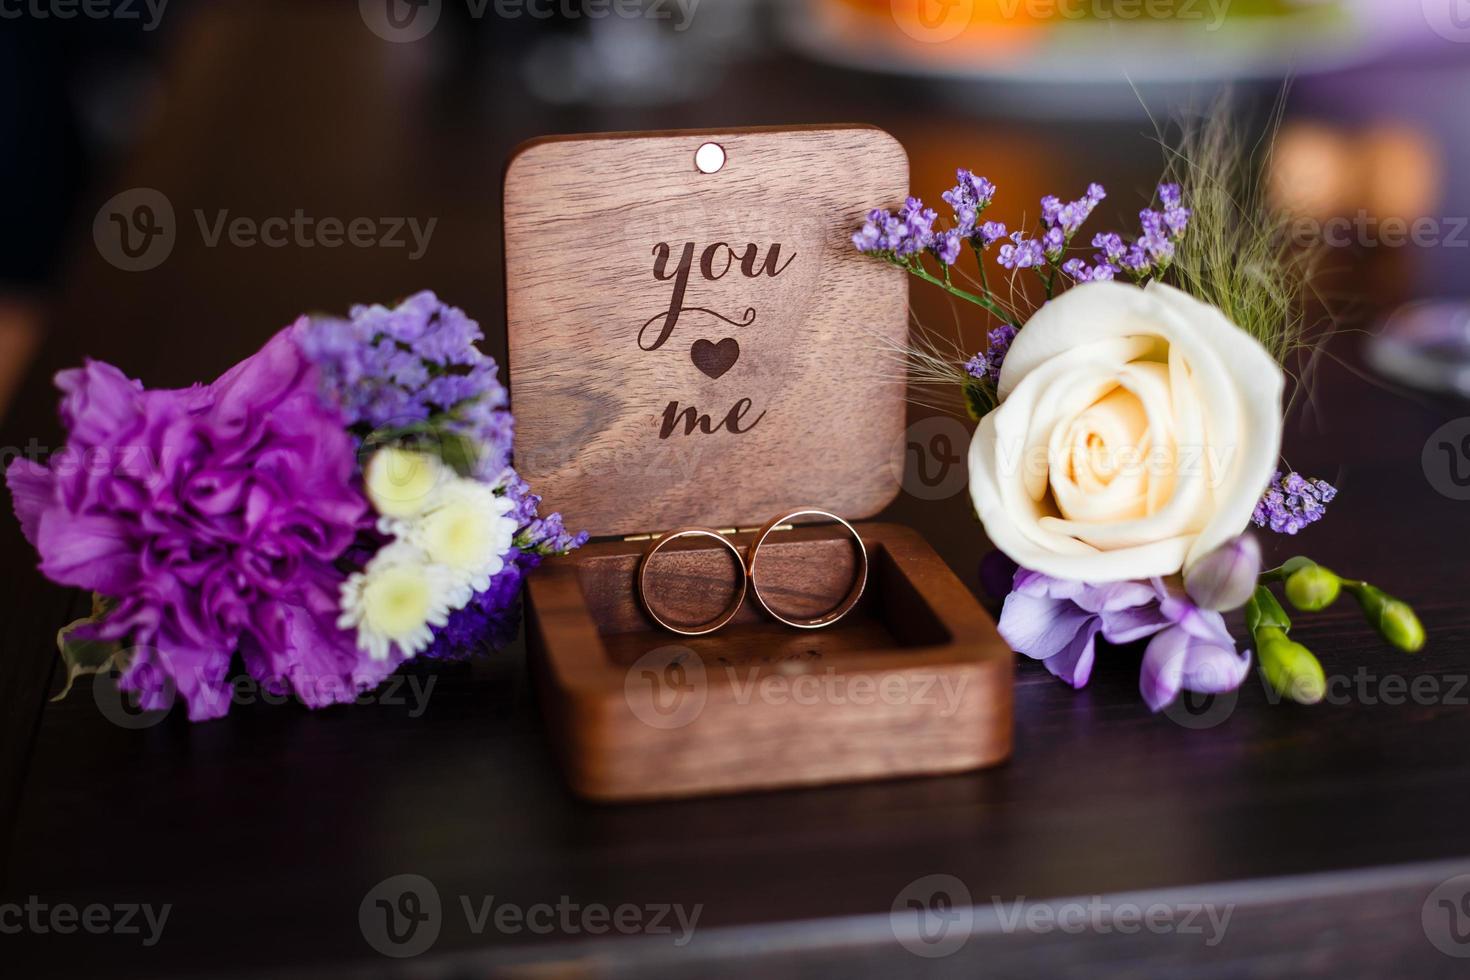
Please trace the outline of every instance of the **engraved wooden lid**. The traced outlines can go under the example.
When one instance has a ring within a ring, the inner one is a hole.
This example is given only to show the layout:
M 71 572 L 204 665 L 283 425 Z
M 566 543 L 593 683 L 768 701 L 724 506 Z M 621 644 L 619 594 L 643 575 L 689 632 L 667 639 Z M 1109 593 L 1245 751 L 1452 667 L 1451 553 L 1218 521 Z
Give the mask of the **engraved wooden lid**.
M 783 508 L 818 506 L 852 520 L 872 517 L 897 495 L 904 461 L 905 391 L 903 367 L 894 350 L 907 339 L 907 278 L 901 271 L 856 254 L 849 239 L 870 207 L 897 207 L 908 192 L 907 153 L 891 135 L 872 127 L 839 126 L 551 138 L 520 147 L 507 167 L 504 207 L 510 391 L 517 420 L 516 466 L 545 501 L 545 511 L 562 511 L 569 527 L 605 536 L 659 532 L 686 525 L 755 527 Z

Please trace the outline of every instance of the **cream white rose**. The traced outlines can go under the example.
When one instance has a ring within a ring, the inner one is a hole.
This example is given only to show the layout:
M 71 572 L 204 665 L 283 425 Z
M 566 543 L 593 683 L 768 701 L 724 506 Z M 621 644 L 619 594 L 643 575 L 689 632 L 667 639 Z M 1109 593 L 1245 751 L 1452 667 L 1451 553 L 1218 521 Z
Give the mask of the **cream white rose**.
M 1077 286 L 1041 307 L 1019 333 L 1004 361 L 998 387 L 1001 404 L 981 421 L 970 448 L 971 496 L 991 541 L 1023 567 L 1068 580 L 1101 583 L 1174 574 L 1243 531 L 1280 457 L 1284 372 L 1261 345 L 1214 308 L 1168 286 L 1096 282 Z

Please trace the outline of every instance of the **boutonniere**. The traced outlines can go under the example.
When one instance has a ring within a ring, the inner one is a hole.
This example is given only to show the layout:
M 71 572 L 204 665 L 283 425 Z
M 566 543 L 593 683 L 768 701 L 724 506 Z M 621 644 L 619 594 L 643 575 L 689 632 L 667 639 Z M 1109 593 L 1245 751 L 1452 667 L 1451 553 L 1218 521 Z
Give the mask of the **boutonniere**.
M 263 689 L 315 707 L 354 701 L 413 658 L 458 659 L 506 644 L 518 630 L 520 583 L 545 556 L 579 547 L 587 536 L 567 533 L 558 515 L 538 516 L 539 500 L 510 465 L 514 426 L 495 362 L 478 350 L 479 325 L 426 291 L 393 306 L 357 306 L 348 317 L 302 317 L 213 383 L 177 390 L 148 389 L 113 366 L 95 361 L 57 375 L 67 444 L 47 460 L 19 459 L 5 473 L 17 516 L 49 579 L 95 593 L 94 615 L 62 631 L 58 641 L 72 681 L 78 674 L 113 668 L 144 710 L 162 709 L 181 696 L 193 721 L 219 717 L 230 709 L 234 657 Z
M 1095 183 L 1074 201 L 1045 197 L 1036 229 L 1012 231 L 985 216 L 998 188 L 965 168 L 945 197 L 952 221 L 913 197 L 895 212 L 875 209 L 852 238 L 856 249 L 968 302 L 990 317 L 987 348 L 963 362 L 945 356 L 942 343 L 922 340 L 908 352 L 918 381 L 959 386 L 977 426 L 968 455 L 971 498 L 989 539 L 1015 566 L 998 629 L 1009 644 L 1077 688 L 1089 682 L 1099 638 L 1115 644 L 1148 639 L 1139 687 L 1151 710 L 1162 710 L 1184 690 L 1217 694 L 1238 687 L 1250 671 L 1252 651 L 1239 649 L 1221 614 L 1246 606 L 1246 627 L 1265 679 L 1285 695 L 1310 704 L 1325 694 L 1325 675 L 1315 656 L 1287 636 L 1292 623 L 1270 587 L 1281 583 L 1288 604 L 1302 611 L 1320 611 L 1347 591 L 1389 643 L 1412 653 L 1424 645 L 1424 631 L 1410 608 L 1363 581 L 1344 579 L 1304 557 L 1265 572 L 1250 525 L 1291 536 L 1324 516 L 1335 487 L 1281 467 L 1286 362 L 1303 339 L 1307 260 L 1290 250 L 1242 176 L 1246 168 L 1223 129 L 1208 131 L 1178 153 L 1183 180 L 1162 182 L 1135 235 L 1081 231 L 1108 194 Z M 1046 301 L 1031 311 L 1016 310 L 1017 289 L 991 287 L 990 257 L 1008 274 L 1037 276 Z

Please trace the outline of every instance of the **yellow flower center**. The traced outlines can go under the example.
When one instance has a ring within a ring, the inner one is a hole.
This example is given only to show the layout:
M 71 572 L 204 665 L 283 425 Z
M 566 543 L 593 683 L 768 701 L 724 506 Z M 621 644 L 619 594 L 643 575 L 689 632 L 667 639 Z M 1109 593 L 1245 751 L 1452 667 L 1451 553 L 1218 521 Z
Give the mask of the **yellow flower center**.
M 369 462 L 364 475 L 367 493 L 376 510 L 384 516 L 405 518 L 418 514 L 424 509 L 442 479 L 442 465 L 438 459 L 429 455 L 390 447 L 378 451 Z
M 431 561 L 458 569 L 478 568 L 496 553 L 495 528 L 495 515 L 488 514 L 467 502 L 455 502 L 438 509 L 425 517 L 423 523 L 423 543 Z
M 363 590 L 364 617 L 373 630 L 391 638 L 405 636 L 422 626 L 427 619 L 430 609 L 430 596 L 428 583 L 413 568 L 406 567 L 386 570 L 372 579 Z

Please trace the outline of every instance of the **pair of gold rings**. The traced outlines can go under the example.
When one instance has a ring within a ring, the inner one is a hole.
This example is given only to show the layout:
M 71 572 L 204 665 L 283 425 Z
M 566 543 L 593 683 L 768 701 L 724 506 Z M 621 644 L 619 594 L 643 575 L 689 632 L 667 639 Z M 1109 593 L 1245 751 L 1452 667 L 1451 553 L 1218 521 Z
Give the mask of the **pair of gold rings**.
M 675 530 L 654 539 L 641 559 L 636 578 L 638 596 L 644 609 L 653 621 L 666 630 L 685 636 L 702 636 L 715 632 L 729 623 L 739 612 L 749 590 L 761 608 L 773 618 L 793 628 L 812 630 L 828 627 L 841 620 L 858 604 L 865 590 L 868 573 L 868 556 L 860 536 L 848 522 L 828 512 L 815 509 L 799 509 L 775 517 L 758 530 L 744 554 L 720 531 L 704 527 L 688 527 Z M 755 570 L 757 556 L 770 535 L 783 525 L 804 517 L 826 518 L 843 526 L 855 543 L 858 565 L 853 584 L 845 598 L 830 612 L 811 618 L 801 618 L 782 614 L 769 603 L 763 595 Z M 707 623 L 691 627 L 674 624 L 661 617 L 648 599 L 647 578 L 651 562 L 660 551 L 673 542 L 685 538 L 709 538 L 717 541 L 734 556 L 740 571 L 739 583 L 733 600 L 719 616 Z

